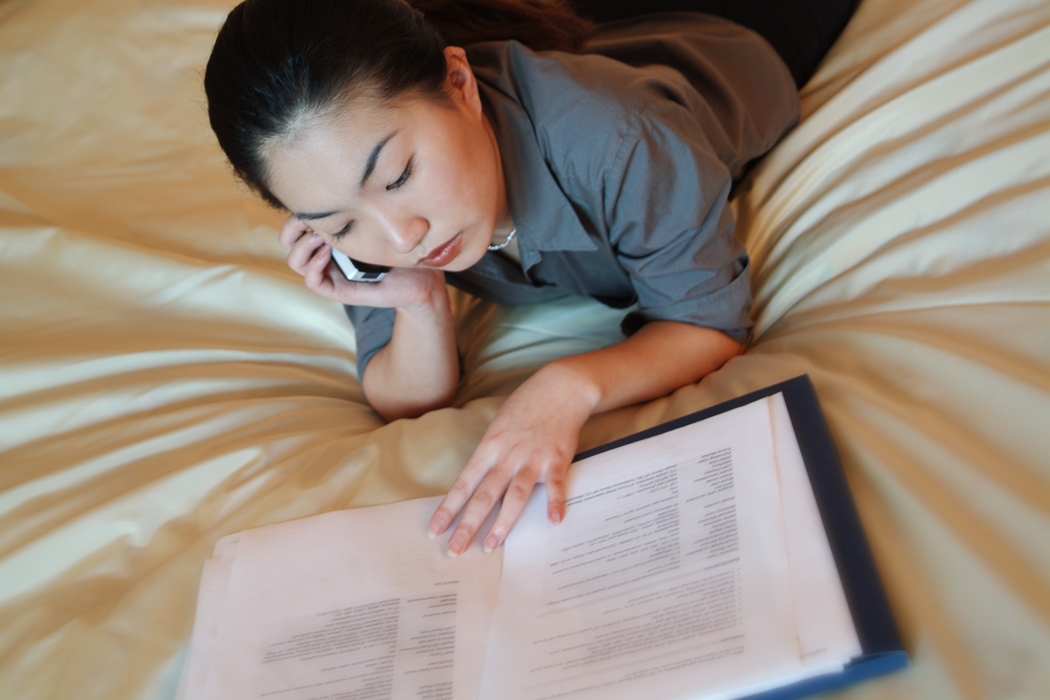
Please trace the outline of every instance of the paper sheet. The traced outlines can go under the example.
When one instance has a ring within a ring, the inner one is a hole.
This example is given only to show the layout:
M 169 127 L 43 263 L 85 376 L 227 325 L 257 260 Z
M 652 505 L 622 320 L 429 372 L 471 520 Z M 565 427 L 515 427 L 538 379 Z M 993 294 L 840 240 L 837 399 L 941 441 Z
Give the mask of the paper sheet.
M 499 556 L 487 556 L 476 547 L 454 560 L 445 554 L 446 542 L 425 538 L 425 527 L 440 499 L 423 499 L 379 507 L 343 511 L 244 532 L 236 546 L 218 633 L 211 644 L 210 670 L 200 697 L 219 700 L 278 698 L 282 700 L 319 700 L 323 698 L 410 698 L 414 700 L 473 700 L 477 695 L 491 613 L 500 572 Z M 346 548 L 333 545 L 333 540 L 347 542 Z
M 793 581 L 792 571 L 810 570 L 811 560 L 826 565 L 808 574 L 823 586 L 838 586 L 834 565 L 828 570 L 820 549 L 798 544 L 792 549 L 808 559 L 789 566 L 787 541 L 822 536 L 813 498 L 791 504 L 792 514 L 785 519 L 778 466 L 793 493 L 807 484 L 801 460 L 777 459 L 773 420 L 783 441 L 785 415 L 766 399 L 700 422 L 581 461 L 571 472 L 567 518 L 554 527 L 545 522 L 545 495 L 537 492 L 505 546 L 504 568 L 482 688 L 482 699 L 535 700 L 557 697 L 609 700 L 635 698 L 736 697 L 841 666 L 856 649 L 856 636 L 849 618 L 831 618 L 832 632 L 808 622 L 799 628 L 797 597 L 810 595 L 809 581 Z M 806 656 L 819 641 L 824 651 Z
M 830 664 L 833 669 L 840 665 L 839 659 L 859 654 L 861 649 L 832 554 L 783 395 L 775 394 L 769 400 L 790 570 L 790 578 L 800 649 L 804 666 L 821 669 Z

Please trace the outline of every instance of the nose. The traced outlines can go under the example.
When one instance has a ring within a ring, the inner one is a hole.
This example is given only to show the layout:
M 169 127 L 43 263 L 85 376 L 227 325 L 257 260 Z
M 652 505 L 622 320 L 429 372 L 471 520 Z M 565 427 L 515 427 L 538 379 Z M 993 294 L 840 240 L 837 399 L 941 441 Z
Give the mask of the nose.
M 388 238 L 397 252 L 402 253 L 409 253 L 418 247 L 429 230 L 429 221 L 423 217 L 410 213 L 390 211 L 380 213 L 380 222 Z

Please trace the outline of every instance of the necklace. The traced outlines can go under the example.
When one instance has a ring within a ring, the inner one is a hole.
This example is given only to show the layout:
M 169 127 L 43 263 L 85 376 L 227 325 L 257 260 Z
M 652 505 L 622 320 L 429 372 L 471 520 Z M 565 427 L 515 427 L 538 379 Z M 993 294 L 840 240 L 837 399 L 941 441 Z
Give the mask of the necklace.
M 501 243 L 493 245 L 489 245 L 488 248 L 489 251 L 497 251 L 501 250 L 510 244 L 516 234 L 516 228 L 513 228 L 505 240 Z

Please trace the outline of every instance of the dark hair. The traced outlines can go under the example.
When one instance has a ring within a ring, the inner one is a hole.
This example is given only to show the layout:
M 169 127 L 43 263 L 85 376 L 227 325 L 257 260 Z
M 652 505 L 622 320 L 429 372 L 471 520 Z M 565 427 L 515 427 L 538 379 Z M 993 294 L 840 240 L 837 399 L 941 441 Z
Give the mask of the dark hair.
M 593 31 L 594 25 L 578 15 L 566 4 L 558 0 L 407 0 L 409 4 L 423 12 L 427 19 L 450 45 L 463 46 L 486 41 L 516 40 L 536 51 L 555 50 L 575 52 L 580 50 Z
M 403 0 L 246 0 L 232 10 L 219 32 L 206 68 L 204 82 L 211 125 L 236 174 L 272 206 L 284 207 L 267 187 L 267 165 L 263 154 L 267 146 L 286 134 L 302 116 L 318 112 L 361 96 L 386 99 L 411 91 L 442 97 L 447 64 L 443 52 L 446 45 L 467 45 L 483 41 L 516 39 L 536 50 L 579 50 L 593 27 L 556 0 L 410 0 L 411 5 Z

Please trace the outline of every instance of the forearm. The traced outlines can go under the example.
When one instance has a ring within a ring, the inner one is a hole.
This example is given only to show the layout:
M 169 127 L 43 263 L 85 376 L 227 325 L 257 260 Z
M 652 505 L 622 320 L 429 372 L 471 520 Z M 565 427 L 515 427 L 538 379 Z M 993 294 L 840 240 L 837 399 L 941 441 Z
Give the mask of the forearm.
M 574 387 L 573 391 L 587 404 L 592 414 L 664 396 L 681 387 L 695 382 L 741 352 L 744 346 L 718 331 L 673 321 L 654 321 L 645 325 L 636 333 L 618 344 L 599 350 L 555 360 L 541 370 Z
M 372 357 L 365 370 L 362 383 L 366 397 L 375 410 L 387 420 L 417 416 L 436 408 L 447 406 L 454 396 L 459 381 L 459 365 L 453 321 L 447 294 L 442 286 L 427 304 L 417 307 L 397 309 L 391 341 Z

